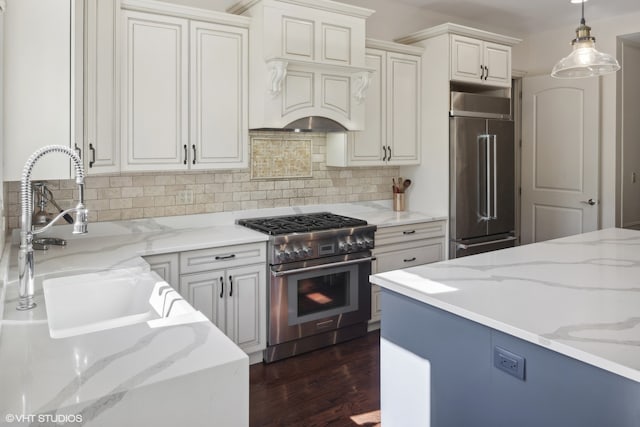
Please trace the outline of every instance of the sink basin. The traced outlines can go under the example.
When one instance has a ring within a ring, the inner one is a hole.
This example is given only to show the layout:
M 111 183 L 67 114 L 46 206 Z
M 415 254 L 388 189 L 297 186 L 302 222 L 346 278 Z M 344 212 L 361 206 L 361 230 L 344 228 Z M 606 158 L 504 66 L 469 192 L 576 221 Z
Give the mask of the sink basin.
M 43 289 L 51 338 L 61 338 L 125 326 L 161 318 L 160 314 L 149 302 L 155 285 L 162 280 L 152 272 L 133 272 L 129 269 L 62 277 L 43 281 Z

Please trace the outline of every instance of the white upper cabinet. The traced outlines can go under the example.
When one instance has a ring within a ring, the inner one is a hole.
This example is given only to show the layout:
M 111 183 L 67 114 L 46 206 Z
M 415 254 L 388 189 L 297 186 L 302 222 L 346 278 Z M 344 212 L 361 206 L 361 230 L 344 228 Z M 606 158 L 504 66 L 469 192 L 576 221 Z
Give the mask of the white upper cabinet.
M 172 5 L 162 6 L 157 2 L 158 14 L 126 9 L 122 13 L 121 124 L 122 151 L 122 171 L 207 169 L 247 167 L 248 163 L 248 19 L 207 11 L 194 15 L 194 9 L 190 8 L 185 16 L 200 18 L 196 20 L 179 16 L 182 9 Z M 143 3 L 125 0 L 122 7 L 134 8 Z
M 84 145 L 82 155 L 87 174 L 119 172 L 119 107 L 118 102 L 119 52 L 117 42 L 120 6 L 120 0 L 105 1 L 93 0 L 85 0 L 85 51 L 84 132 Z
M 365 66 L 365 20 L 374 11 L 326 0 L 301 0 L 294 2 L 275 0 L 245 0 L 231 8 L 231 12 L 251 17 L 250 58 L 250 128 L 281 128 L 298 119 L 310 116 L 323 116 L 338 122 L 347 129 L 360 130 L 364 128 L 364 97 L 372 69 Z
M 189 148 L 188 117 L 189 110 L 188 77 L 188 20 L 166 16 L 132 11 L 123 11 L 123 38 L 122 99 L 121 109 L 122 127 L 122 137 L 124 146 L 122 170 L 167 170 L 186 169 Z
M 502 87 L 511 87 L 511 47 L 460 35 L 451 35 L 451 81 L 463 82 Z
M 420 163 L 421 111 L 420 93 L 421 89 L 421 53 L 422 49 L 393 43 L 368 39 L 366 54 L 366 66 L 374 70 L 371 76 L 364 105 L 366 109 L 364 130 L 359 132 L 333 133 L 327 135 L 327 165 L 332 166 L 368 166 L 391 165 L 414 165 Z
M 42 147 L 53 144 L 71 147 L 82 146 L 82 2 L 67 0 L 8 0 L 4 15 L 4 121 L 4 157 L 4 179 L 8 181 L 20 180 L 23 168 L 29 156 Z M 32 179 L 71 179 L 71 165 L 68 157 L 56 154 L 41 158 L 33 170 Z
M 192 21 L 190 25 L 190 116 L 191 169 L 230 168 L 246 167 L 248 163 L 248 112 L 247 108 L 248 98 L 248 41 L 248 30 L 204 22 Z

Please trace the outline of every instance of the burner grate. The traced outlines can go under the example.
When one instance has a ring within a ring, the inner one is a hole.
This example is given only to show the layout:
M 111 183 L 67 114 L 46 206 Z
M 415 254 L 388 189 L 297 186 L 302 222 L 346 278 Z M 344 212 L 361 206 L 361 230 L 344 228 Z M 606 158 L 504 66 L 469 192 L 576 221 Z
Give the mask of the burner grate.
M 353 227 L 367 225 L 366 221 L 325 212 L 316 213 L 259 218 L 255 218 L 238 220 L 238 224 L 271 235 L 277 235 L 309 232 L 332 229 Z

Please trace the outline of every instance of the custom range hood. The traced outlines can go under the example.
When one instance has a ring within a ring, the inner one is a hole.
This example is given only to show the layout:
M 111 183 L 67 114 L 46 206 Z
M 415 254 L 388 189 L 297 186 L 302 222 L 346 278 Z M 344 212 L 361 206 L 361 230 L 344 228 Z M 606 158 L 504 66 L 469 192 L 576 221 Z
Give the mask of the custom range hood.
M 254 129 L 268 129 L 329 132 L 364 129 L 364 101 L 373 70 L 365 65 L 365 23 L 372 10 L 327 0 L 243 0 L 227 11 L 251 17 L 249 44 L 249 128 Z

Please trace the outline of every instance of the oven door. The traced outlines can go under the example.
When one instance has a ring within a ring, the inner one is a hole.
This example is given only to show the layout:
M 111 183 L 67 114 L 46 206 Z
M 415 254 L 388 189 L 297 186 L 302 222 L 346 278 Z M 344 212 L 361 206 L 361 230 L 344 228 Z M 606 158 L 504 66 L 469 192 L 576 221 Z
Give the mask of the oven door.
M 370 305 L 371 293 L 369 279 L 371 272 L 371 254 L 366 253 L 273 266 L 271 271 L 269 303 L 269 345 L 274 345 L 332 330 L 345 326 L 368 321 L 370 317 Z

